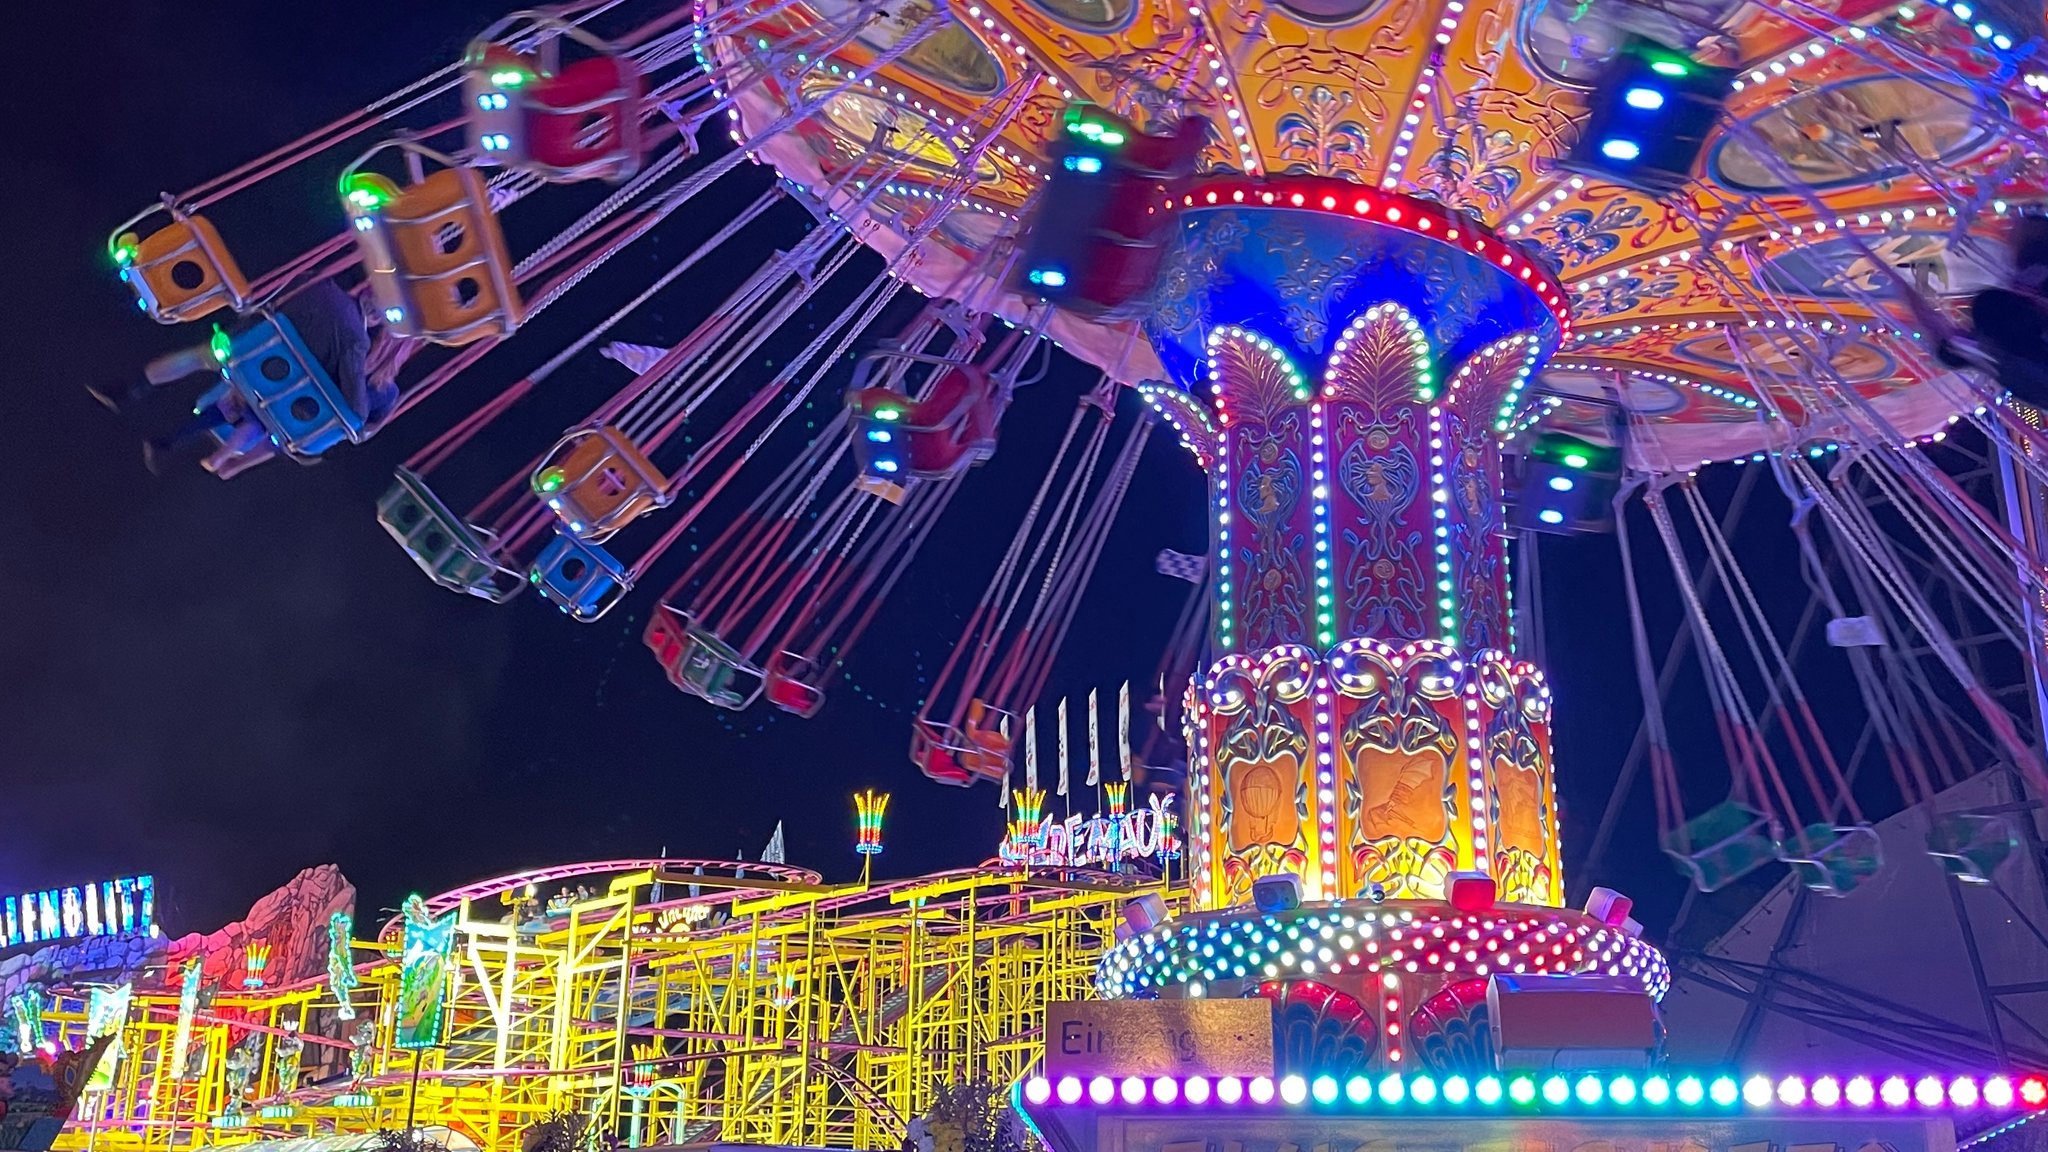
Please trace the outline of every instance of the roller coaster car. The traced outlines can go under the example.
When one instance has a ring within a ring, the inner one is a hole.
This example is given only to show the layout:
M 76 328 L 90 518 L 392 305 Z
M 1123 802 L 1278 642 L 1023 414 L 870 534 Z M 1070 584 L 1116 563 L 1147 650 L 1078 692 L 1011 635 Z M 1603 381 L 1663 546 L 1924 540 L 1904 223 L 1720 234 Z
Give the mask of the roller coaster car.
M 790 652 L 781 651 L 769 660 L 764 678 L 766 695 L 771 703 L 782 710 L 804 718 L 814 717 L 825 703 L 824 690 L 818 685 L 819 671 L 810 662 Z
M 994 452 L 997 426 L 1006 401 L 1000 385 L 985 371 L 974 364 L 960 364 L 938 357 L 885 349 L 864 357 L 847 396 L 859 487 L 900 503 L 908 479 L 939 479 L 987 460 Z M 940 367 L 937 377 L 923 397 L 914 401 L 897 389 L 883 385 L 861 386 L 884 360 L 903 360 Z
M 668 622 L 669 635 L 657 649 L 674 685 L 716 706 L 732 710 L 743 710 L 761 695 L 766 679 L 763 673 L 716 634 L 686 619 Z M 656 644 L 652 625 L 647 636 L 651 647 Z
M 240 310 L 246 307 L 251 287 L 211 223 L 198 214 L 176 214 L 167 225 L 142 238 L 131 229 L 150 213 L 120 228 L 110 242 L 110 252 L 120 270 L 120 277 L 136 292 L 139 307 L 157 322 L 169 324 L 192 320 L 223 307 Z
M 274 445 L 304 463 L 342 442 L 359 443 L 368 437 L 365 415 L 356 410 L 305 344 L 288 317 L 268 314 L 231 339 L 216 332 L 215 355 L 222 360 L 224 374 L 247 409 L 260 422 Z
M 533 490 L 572 534 L 583 540 L 601 543 L 634 518 L 668 503 L 667 480 L 625 433 L 609 425 L 572 431 L 555 445 L 530 479 Z
M 1927 834 L 1927 849 L 1951 876 L 1962 882 L 1980 884 L 1991 882 L 1993 872 L 2019 845 L 2012 826 L 2003 816 L 1963 813 L 1934 817 Z
M 449 158 L 411 144 L 380 145 L 351 164 L 341 179 L 341 190 L 373 296 L 391 333 L 452 346 L 513 334 L 521 321 L 522 307 L 507 250 L 483 177 L 474 169 L 456 166 Z M 357 170 L 376 150 L 395 146 L 445 165 L 402 188 L 385 176 Z
M 1829 896 L 1846 896 L 1882 867 L 1881 843 L 1875 829 L 1869 825 L 1837 826 L 1816 822 L 1781 843 L 1780 856 L 1791 867 L 1801 883 L 1810 890 Z
M 1663 848 L 1701 891 L 1711 893 L 1779 858 L 1777 842 L 1768 816 L 1730 800 L 1714 807 L 1665 837 Z
M 520 574 L 493 560 L 495 540 L 490 534 L 470 526 L 445 505 L 420 477 L 402 468 L 396 471 L 395 482 L 378 503 L 378 521 L 424 572 L 438 585 L 495 603 L 504 603 L 526 585 Z
M 597 621 L 633 587 L 633 577 L 608 551 L 596 544 L 579 539 L 557 526 L 554 539 L 543 549 L 529 573 L 529 580 L 544 597 L 573 619 L 585 623 Z
M 1077 313 L 1098 318 L 1119 318 L 1145 309 L 1176 218 L 1168 206 L 1190 177 L 1209 133 L 1206 119 L 1184 117 L 1169 135 L 1147 135 L 1105 110 L 1078 103 L 1068 108 L 1051 176 L 1027 236 L 1017 289 L 1043 297 Z
M 495 163 L 560 182 L 600 179 L 618 182 L 637 172 L 643 148 L 642 123 L 644 80 L 637 64 L 577 26 L 523 12 L 495 25 L 472 45 L 466 57 L 465 109 L 471 154 L 478 163 Z M 534 19 L 552 33 L 535 53 L 523 53 L 488 39 L 515 19 Z M 559 66 L 559 48 L 565 40 L 592 50 L 593 55 Z

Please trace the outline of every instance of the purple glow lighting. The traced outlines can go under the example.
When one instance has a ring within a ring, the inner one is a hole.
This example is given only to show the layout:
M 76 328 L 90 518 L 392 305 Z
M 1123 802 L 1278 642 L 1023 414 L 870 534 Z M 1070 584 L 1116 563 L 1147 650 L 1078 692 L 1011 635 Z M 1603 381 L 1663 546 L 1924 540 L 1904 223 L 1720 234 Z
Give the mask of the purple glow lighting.
M 1183 1096 L 1189 1104 L 1202 1105 L 1207 1103 L 1211 1095 L 1209 1082 L 1206 1078 L 1196 1077 L 1186 1081 L 1183 1088 Z
M 1217 1099 L 1222 1103 L 1229 1105 L 1236 1105 L 1244 1097 L 1244 1085 L 1237 1077 L 1226 1077 L 1217 1082 L 1216 1090 Z
M 1875 1099 L 1875 1089 L 1868 1077 L 1858 1076 L 1851 1079 L 1846 1086 L 1845 1095 L 1849 1102 L 1855 1107 L 1869 1107 Z
M 1061 1103 L 1071 1105 L 1079 1102 L 1083 1091 L 1081 1083 L 1076 1077 L 1068 1076 L 1060 1079 L 1057 1085 L 1057 1097 Z
M 1092 1079 L 1088 1086 L 1088 1095 L 1091 1101 L 1099 1105 L 1105 1105 L 1111 1102 L 1115 1093 L 1115 1086 L 1109 1078 L 1099 1076 Z
M 1811 1089 L 1811 1096 L 1814 1102 L 1822 1107 L 1833 1108 L 1841 1102 L 1842 1090 L 1839 1083 L 1832 1077 L 1823 1076 L 1815 1081 Z
M 1047 1103 L 1052 1098 L 1052 1088 L 1050 1082 L 1042 1076 L 1028 1079 L 1024 1087 L 1024 1098 L 1031 1103 L 1042 1105 Z
M 1120 1091 L 1121 1097 L 1124 1103 L 1134 1105 L 1141 1103 L 1145 1100 L 1147 1093 L 1147 1085 L 1143 1079 L 1136 1077 L 1129 1077 L 1122 1081 Z
M 1979 1103 L 1979 1091 L 1976 1082 L 1968 1077 L 1958 1077 L 1949 1084 L 1948 1095 L 1950 1102 L 1959 1108 L 1973 1108 Z
M 1886 1079 L 1880 1087 L 1880 1097 L 1887 1106 L 1895 1108 L 1905 1107 L 1909 1099 L 1910 1091 L 1906 1082 L 1902 1077 L 1894 1076 Z
M 1154 1101 L 1163 1105 L 1169 1105 L 1173 1103 L 1179 1098 L 1180 1090 L 1178 1082 L 1170 1077 L 1162 1077 L 1153 1081 L 1151 1087 L 1151 1096 Z
M 1789 1076 L 1782 1079 L 1777 1087 L 1777 1097 L 1786 1106 L 1797 1106 L 1803 1104 L 1807 1097 L 1807 1088 L 1805 1082 L 1797 1076 Z
M 1268 1104 L 1273 1100 L 1275 1093 L 1275 1086 L 1272 1080 L 1266 1077 L 1256 1077 L 1250 1081 L 1247 1092 L 1249 1099 L 1256 1104 Z
M 2014 1091 L 2010 1080 L 2001 1076 L 1988 1079 L 1983 1087 L 1982 1098 L 1987 1105 L 2001 1109 L 2010 1107 L 2014 1100 Z

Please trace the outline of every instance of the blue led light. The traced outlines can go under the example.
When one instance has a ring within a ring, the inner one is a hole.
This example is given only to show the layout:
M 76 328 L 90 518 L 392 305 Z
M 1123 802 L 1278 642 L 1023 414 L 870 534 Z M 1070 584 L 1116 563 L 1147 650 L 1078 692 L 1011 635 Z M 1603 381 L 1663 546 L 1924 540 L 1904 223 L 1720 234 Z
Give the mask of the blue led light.
M 1553 476 L 1548 481 L 1549 488 L 1555 491 L 1562 492 L 1571 491 L 1574 487 L 1574 482 L 1569 477 L 1559 476 Z
M 1626 139 L 1616 138 L 1605 141 L 1601 146 L 1601 154 L 1610 159 L 1621 161 L 1633 161 L 1640 156 L 1641 149 L 1637 143 Z
M 1662 108 L 1665 103 L 1665 95 L 1656 89 L 1638 86 L 1629 88 L 1624 95 L 1624 99 L 1628 106 L 1641 110 L 1652 111 Z
M 1543 523 L 1551 525 L 1558 525 L 1563 523 L 1564 519 L 1563 513 L 1559 510 L 1545 508 L 1538 513 L 1538 519 Z

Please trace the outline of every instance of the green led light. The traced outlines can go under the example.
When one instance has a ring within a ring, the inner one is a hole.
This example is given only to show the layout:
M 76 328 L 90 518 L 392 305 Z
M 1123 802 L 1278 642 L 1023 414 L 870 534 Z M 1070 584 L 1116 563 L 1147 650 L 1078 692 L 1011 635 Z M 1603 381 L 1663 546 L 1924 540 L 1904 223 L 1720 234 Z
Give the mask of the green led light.
M 1562 456 L 1562 462 L 1569 467 L 1576 469 L 1585 469 L 1590 463 L 1590 459 L 1582 453 L 1570 452 Z
M 1584 1104 L 1591 1105 L 1597 1103 L 1601 1098 L 1603 1090 L 1602 1083 L 1594 1076 L 1585 1076 L 1576 1083 L 1574 1093 L 1579 1101 Z
M 1542 1087 L 1542 1094 L 1545 1102 L 1554 1105 L 1560 1105 L 1566 1102 L 1570 1094 L 1570 1086 L 1564 1078 L 1559 1076 L 1553 1076 L 1546 1079 Z
M 1740 1092 L 1738 1086 L 1732 1078 L 1723 1076 L 1715 1079 L 1709 1087 L 1709 1098 L 1717 1105 L 1724 1107 L 1734 1105 Z
M 1417 1076 L 1409 1086 L 1409 1095 L 1416 1103 L 1426 1105 L 1432 1103 L 1436 1098 L 1438 1091 L 1437 1085 L 1433 1079 L 1427 1076 Z
M 1385 1076 L 1378 1085 L 1378 1093 L 1381 1100 L 1389 1104 L 1399 1104 L 1405 1096 L 1404 1086 L 1398 1074 Z
M 1671 1096 L 1671 1086 L 1664 1077 L 1652 1077 L 1642 1083 L 1641 1094 L 1645 1102 L 1652 1105 L 1661 1106 L 1667 1103 Z
M 1371 1084 L 1362 1076 L 1353 1076 L 1347 1082 L 1345 1088 L 1345 1096 L 1354 1104 L 1364 1104 L 1370 1099 L 1372 1092 Z
M 1705 1094 L 1703 1084 L 1697 1077 L 1687 1076 L 1677 1084 L 1676 1095 L 1680 1102 L 1687 1106 L 1696 1106 L 1702 1102 Z
M 901 410 L 895 407 L 884 407 L 876 410 L 874 414 L 876 419 L 886 421 L 895 421 L 901 418 Z
M 1111 129 L 1100 130 L 1097 137 L 1103 145 L 1116 146 L 1125 142 L 1126 137 L 1122 132 Z
M 114 259 L 118 266 L 125 267 L 132 263 L 136 254 L 136 249 L 134 245 L 124 243 L 117 248 L 114 253 Z
M 1526 1105 L 1534 1101 L 1536 1088 L 1533 1080 L 1525 1076 L 1517 1076 L 1508 1084 L 1508 1093 L 1513 1102 Z M 1482 1097 L 1486 1082 L 1482 1081 Z
M 491 83 L 501 87 L 514 88 L 522 86 L 527 78 L 527 74 L 519 70 L 508 69 L 492 72 L 489 78 Z
M 550 468 L 541 473 L 536 486 L 539 492 L 543 494 L 552 493 L 562 488 L 565 482 L 565 474 L 561 468 Z
M 229 361 L 232 350 L 232 339 L 220 325 L 215 324 L 209 342 L 209 346 L 212 354 L 218 363 L 225 364 Z
M 1624 1076 L 1616 1076 L 1607 1087 L 1608 1096 L 1618 1105 L 1627 1105 L 1633 1102 L 1637 1095 L 1637 1084 L 1631 1079 Z
M 1464 1077 L 1455 1075 L 1446 1079 L 1442 1086 L 1442 1092 L 1446 1101 L 1454 1105 L 1460 1105 L 1464 1103 L 1470 1094 L 1470 1088 Z
M 1651 62 L 1651 69 L 1660 75 L 1676 78 L 1688 75 L 1690 70 L 1685 65 L 1671 59 L 1658 59 Z

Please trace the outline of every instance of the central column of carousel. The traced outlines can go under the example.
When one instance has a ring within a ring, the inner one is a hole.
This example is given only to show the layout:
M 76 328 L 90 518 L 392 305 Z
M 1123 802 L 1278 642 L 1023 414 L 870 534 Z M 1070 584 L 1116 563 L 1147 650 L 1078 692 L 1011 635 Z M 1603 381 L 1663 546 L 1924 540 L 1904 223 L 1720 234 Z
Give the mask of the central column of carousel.
M 1479 1066 L 1473 1033 L 1490 973 L 1595 971 L 1639 977 L 1654 996 L 1667 978 L 1661 958 L 1615 923 L 1565 909 L 1549 744 L 1550 698 L 1539 669 L 1513 657 L 1502 485 L 1502 440 L 1521 413 L 1529 377 L 1569 329 L 1562 292 L 1547 270 L 1477 224 L 1430 203 L 1319 177 L 1200 181 L 1185 197 L 1149 332 L 1175 384 L 1144 389 L 1208 471 L 1214 521 L 1217 661 L 1189 687 L 1190 857 L 1196 911 L 1118 947 L 1099 974 L 1104 996 L 1262 994 L 1306 1027 L 1318 1051 L 1349 1053 L 1340 1063 L 1399 1071 L 1411 1049 L 1425 1068 Z M 1298 877 L 1299 907 L 1282 880 L 1280 902 L 1254 899 L 1255 880 Z

